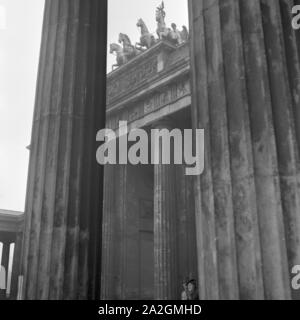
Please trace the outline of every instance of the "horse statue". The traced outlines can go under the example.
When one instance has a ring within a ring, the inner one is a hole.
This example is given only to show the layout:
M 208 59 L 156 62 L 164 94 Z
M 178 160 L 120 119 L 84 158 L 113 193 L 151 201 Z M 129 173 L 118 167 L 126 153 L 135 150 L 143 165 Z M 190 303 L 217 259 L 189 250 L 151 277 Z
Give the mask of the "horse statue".
M 162 4 L 157 8 L 156 13 L 157 29 L 156 31 L 158 36 L 160 40 L 167 40 L 171 42 L 172 44 L 176 45 L 180 44 L 180 38 L 178 34 L 173 30 L 167 27 L 165 21 L 166 13 L 164 9 L 164 3 L 162 0 Z
M 123 48 L 118 44 L 114 43 L 113 43 L 111 44 L 110 45 L 110 53 L 112 54 L 116 52 L 116 64 L 112 65 L 112 70 L 114 70 L 114 67 L 119 67 L 123 65 L 128 62 L 128 60 L 127 56 L 124 52 Z
M 139 27 L 141 32 L 140 42 L 138 43 L 136 43 L 136 48 L 140 49 L 141 50 L 146 50 L 142 48 L 146 47 L 146 49 L 148 49 L 153 46 L 156 42 L 154 35 L 150 33 L 144 21 L 140 18 L 137 23 L 137 27 Z
M 139 54 L 141 51 L 136 48 L 136 47 L 132 45 L 130 40 L 128 36 L 128 35 L 121 33 L 120 32 L 118 41 L 123 44 L 123 51 L 126 56 L 128 60 L 130 60 Z

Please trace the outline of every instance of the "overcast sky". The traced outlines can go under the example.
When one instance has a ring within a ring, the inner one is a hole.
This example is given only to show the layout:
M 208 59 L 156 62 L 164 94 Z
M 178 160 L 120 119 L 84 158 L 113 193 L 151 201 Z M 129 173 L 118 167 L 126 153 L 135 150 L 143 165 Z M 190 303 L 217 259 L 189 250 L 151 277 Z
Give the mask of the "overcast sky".
M 0 50 L 0 209 L 24 210 L 24 201 L 25 197 L 29 151 L 25 148 L 30 144 L 30 139 L 37 70 L 43 13 L 44 0 L 0 0 Z
M 26 148 L 30 143 L 30 139 L 34 101 L 42 24 L 44 0 L 0 0 L 0 209 L 24 211 L 29 152 Z M 108 0 L 109 6 L 108 43 L 117 42 L 119 32 L 128 34 L 134 44 L 138 42 L 140 37 L 139 29 L 135 26 L 138 19 L 142 17 L 151 32 L 156 33 L 155 9 L 160 4 L 160 0 Z M 187 0 L 165 0 L 166 20 L 168 27 L 174 21 L 181 29 L 181 25 L 188 25 Z M 108 70 L 111 70 L 111 66 L 115 61 L 114 55 L 108 55 Z

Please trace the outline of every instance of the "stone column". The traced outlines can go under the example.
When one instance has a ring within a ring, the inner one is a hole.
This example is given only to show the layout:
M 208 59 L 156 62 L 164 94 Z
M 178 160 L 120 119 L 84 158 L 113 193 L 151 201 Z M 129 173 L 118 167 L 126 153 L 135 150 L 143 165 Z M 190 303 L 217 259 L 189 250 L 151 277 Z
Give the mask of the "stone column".
M 1 241 L 3 245 L 2 250 L 1 267 L 2 265 L 5 269 L 5 273 L 6 277 L 5 282 L 6 288 L 2 290 L 1 288 L 0 293 L 0 300 L 6 300 L 7 285 L 8 275 L 9 256 L 10 248 L 10 244 L 7 240 L 5 236 L 4 236 L 5 238 L 1 240 Z
M 297 44 L 298 52 L 299 57 L 300 55 L 300 36 L 298 30 L 294 30 Z M 300 5 L 300 0 L 290 0 L 292 3 L 292 5 Z
M 154 164 L 154 298 L 158 300 L 165 300 L 178 299 L 178 288 L 180 288 L 180 283 L 178 283 L 177 272 L 177 260 L 176 253 L 177 249 L 176 240 L 176 223 L 175 190 L 175 176 L 176 172 L 173 164 L 162 164 L 162 140 L 160 137 L 159 143 L 154 145 L 155 152 L 159 152 L 159 164 Z M 166 129 L 171 130 L 171 126 L 169 122 L 160 122 L 152 129 Z
M 190 6 L 192 29 L 192 69 L 194 74 L 193 85 L 195 101 L 193 101 L 194 107 L 204 109 L 198 110 L 193 125 L 200 129 L 205 129 L 207 143 L 205 168 L 207 172 L 197 182 L 201 184 L 195 188 L 202 193 L 200 208 L 196 203 L 197 214 L 203 214 L 203 226 L 198 226 L 203 229 L 207 215 L 209 220 L 207 228 L 196 232 L 202 233 L 204 238 L 202 248 L 204 255 L 215 255 L 210 257 L 207 266 L 203 265 L 206 261 L 204 256 L 199 257 L 203 268 L 208 274 L 199 274 L 199 286 L 205 286 L 204 281 L 215 287 L 214 292 L 208 288 L 206 295 L 211 298 L 230 299 L 237 299 L 239 294 L 236 253 L 236 246 L 234 232 L 234 216 L 232 196 L 232 183 L 229 144 L 226 91 L 226 80 L 224 76 L 224 58 L 222 54 L 222 42 L 220 10 L 220 2 L 212 0 L 204 1 L 191 1 Z M 211 247 L 213 253 L 206 253 Z M 199 66 L 205 66 L 205 72 Z M 213 232 L 207 237 L 206 232 Z M 193 31 L 193 23 L 195 23 L 195 28 Z M 211 274 L 211 280 L 207 279 Z M 202 92 L 204 97 L 202 101 Z M 202 291 L 201 296 L 205 294 Z M 201 119 L 202 113 L 204 117 Z
M 8 241 L 3 241 L 2 256 L 1 265 L 5 268 L 6 274 L 6 289 L 7 291 L 8 282 L 7 284 L 8 276 L 9 261 L 10 249 L 10 242 Z
M 258 216 L 261 244 L 262 264 L 264 287 L 265 290 L 264 297 L 268 299 L 282 299 L 289 298 L 289 293 L 287 279 L 287 261 L 283 230 L 283 221 L 278 174 L 276 145 L 274 129 L 272 121 L 272 108 L 269 83 L 268 78 L 268 66 L 266 58 L 265 45 L 265 35 L 263 31 L 261 5 L 260 1 L 246 1 L 242 0 L 240 4 L 241 17 L 245 63 L 250 119 L 250 125 L 252 133 L 252 138 L 255 180 L 256 188 L 256 204 L 258 212 Z
M 285 1 L 277 1 L 271 2 L 266 0 L 262 0 L 262 12 L 264 25 L 266 51 L 269 67 L 270 90 L 271 94 L 277 149 L 278 164 L 281 192 L 281 197 L 285 230 L 285 242 L 281 244 L 287 247 L 287 253 L 289 265 L 289 269 L 288 273 L 292 279 L 291 271 L 294 266 L 300 264 L 300 164 L 299 151 L 296 136 L 295 124 L 299 124 L 299 117 L 297 120 L 297 115 L 300 105 L 299 101 L 300 88 L 297 84 L 299 81 L 300 73 L 298 57 L 294 56 L 294 71 L 288 68 L 287 59 L 289 55 L 291 43 L 286 47 L 282 41 L 285 35 L 291 40 L 291 35 L 287 33 L 289 29 L 283 30 L 282 23 L 282 14 L 287 10 L 283 5 L 288 3 Z M 295 89 L 297 93 L 297 97 L 295 102 Z M 295 79 L 295 74 L 298 74 L 298 80 Z
M 21 257 L 22 241 L 23 236 L 22 232 L 18 231 L 16 235 L 14 251 L 13 262 L 12 268 L 11 287 L 11 299 L 15 299 L 17 298 L 18 288 L 18 278 L 20 274 L 20 261 Z
M 114 249 L 115 236 L 116 202 L 117 201 L 116 194 L 116 186 L 114 181 L 116 166 L 111 165 L 107 164 L 109 165 L 105 165 L 104 174 L 104 191 L 103 208 L 102 241 L 102 261 L 101 284 L 101 300 L 113 300 L 114 296 L 114 257 L 116 253 Z
M 92 299 L 100 297 L 101 243 L 101 207 L 102 169 L 96 162 L 96 132 L 105 126 L 106 31 L 107 27 L 107 1 L 89 0 L 46 0 L 45 5 L 44 21 L 32 135 L 26 205 L 26 212 L 22 259 L 22 275 L 24 276 L 23 299 Z
M 225 89 L 226 93 L 228 122 L 229 146 L 231 165 L 230 171 L 232 183 L 233 210 L 235 222 L 238 273 L 239 275 L 239 297 L 242 299 L 259 299 L 263 298 L 263 287 L 261 263 L 260 244 L 257 217 L 257 207 L 254 205 L 256 201 L 251 134 L 249 120 L 249 108 L 246 96 L 246 88 L 243 49 L 242 36 L 242 29 L 240 23 L 240 16 L 239 1 L 233 0 L 227 0 L 225 1 L 220 1 L 220 13 L 222 44 L 223 49 Z
M 300 153 L 300 101 L 299 97 L 300 87 L 300 51 L 297 50 L 297 35 L 299 39 L 300 38 L 298 30 L 294 30 L 291 25 L 292 7 L 298 3 L 299 6 L 300 0 L 295 1 L 291 0 L 281 0 L 280 3 L 282 15 L 281 14 L 282 22 L 282 30 L 284 38 L 285 44 L 285 50 L 287 67 L 293 107 L 294 114 L 295 130 L 297 138 L 298 148 Z
M 195 197 L 195 214 L 197 245 L 197 252 L 199 291 L 199 296 L 201 300 L 206 299 L 214 300 L 219 298 L 219 289 L 216 238 L 214 193 L 212 179 L 211 153 L 210 128 L 211 126 L 209 114 L 209 106 L 207 86 L 208 86 L 208 74 L 206 56 L 206 44 L 204 28 L 205 24 L 203 15 L 204 5 L 204 1 L 189 1 L 189 14 L 191 38 L 190 43 L 192 98 L 192 122 L 193 128 L 205 128 L 205 169 L 202 175 L 195 177 L 194 189 Z
M 299 55 L 296 36 L 290 25 L 292 1 L 252 0 L 221 0 L 190 0 L 191 54 L 193 94 L 193 127 L 206 129 L 206 144 L 205 173 L 195 181 L 196 215 L 196 226 L 199 239 L 198 256 L 200 291 L 200 298 L 291 299 L 290 273 L 291 265 L 299 263 L 300 244 L 299 239 L 299 199 L 300 195 L 299 184 Z M 212 241 L 215 235 L 217 240 L 216 246 Z M 234 259 L 235 253 L 237 258 L 237 268 Z M 230 239 L 230 231 L 235 239 Z M 218 293 L 213 296 L 213 289 Z M 208 283 L 207 278 L 214 279 Z
M 128 179 L 128 165 L 122 165 L 117 165 L 116 170 L 117 178 L 116 189 L 118 193 L 116 200 L 117 205 L 116 212 L 116 218 L 114 244 L 114 253 L 115 259 L 114 266 L 113 270 L 115 277 L 113 285 L 114 295 L 114 299 L 119 300 L 126 300 L 126 290 L 127 248 L 127 210 L 129 210 L 127 203 L 128 199 L 127 187 Z
M 185 165 L 178 165 L 176 168 L 176 202 L 177 224 L 177 240 L 178 254 L 177 258 L 178 262 L 178 270 L 179 281 L 183 281 L 187 276 L 191 279 L 197 279 L 197 267 L 196 244 L 196 237 L 194 199 L 193 183 L 194 177 L 192 176 L 186 176 L 185 172 L 186 168 Z

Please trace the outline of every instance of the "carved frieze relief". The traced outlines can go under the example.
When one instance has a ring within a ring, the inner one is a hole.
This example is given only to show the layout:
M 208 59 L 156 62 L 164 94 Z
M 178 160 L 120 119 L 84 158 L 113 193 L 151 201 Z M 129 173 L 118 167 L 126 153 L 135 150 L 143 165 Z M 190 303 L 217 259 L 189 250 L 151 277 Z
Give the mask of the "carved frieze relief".
M 108 114 L 107 123 L 107 127 L 114 129 L 118 127 L 118 121 L 128 121 L 129 123 L 137 120 L 167 105 L 175 103 L 178 100 L 182 98 L 191 94 L 190 87 L 190 83 L 189 78 L 185 77 L 184 79 L 181 79 L 164 87 L 159 89 L 159 91 L 154 92 L 143 99 L 134 103 L 134 104 L 126 106 L 119 110 Z
M 137 66 L 131 70 L 122 74 L 117 78 L 108 80 L 107 93 L 107 103 L 109 104 L 114 99 L 127 92 L 132 91 L 139 87 L 143 82 L 150 79 L 157 74 L 157 57 L 155 56 L 147 61 L 143 61 L 143 63 Z

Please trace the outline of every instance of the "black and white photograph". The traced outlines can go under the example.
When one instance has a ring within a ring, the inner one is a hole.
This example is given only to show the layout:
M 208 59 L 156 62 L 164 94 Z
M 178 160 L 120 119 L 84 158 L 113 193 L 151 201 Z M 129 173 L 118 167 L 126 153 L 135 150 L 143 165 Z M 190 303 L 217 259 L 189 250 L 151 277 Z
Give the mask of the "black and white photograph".
M 191 315 L 205 319 L 209 312 L 206 301 L 283 300 L 300 300 L 300 0 L 0 0 L 0 308 L 12 300 L 93 300 L 96 304 L 95 318 L 149 318 L 161 315 Z M 217 303 L 209 309 L 216 312 Z

